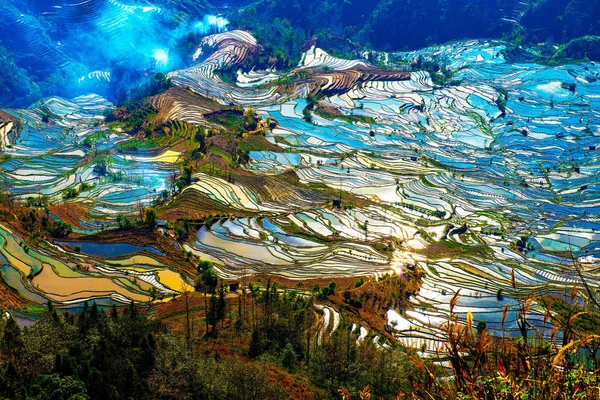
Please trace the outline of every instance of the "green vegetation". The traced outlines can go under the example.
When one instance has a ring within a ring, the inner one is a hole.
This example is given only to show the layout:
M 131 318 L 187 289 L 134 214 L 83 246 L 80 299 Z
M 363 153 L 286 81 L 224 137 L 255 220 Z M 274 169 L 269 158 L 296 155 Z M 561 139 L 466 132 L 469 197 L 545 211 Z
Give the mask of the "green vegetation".
M 312 115 L 308 107 L 305 107 L 302 112 L 303 116 L 303 119 L 307 122 L 311 123 L 312 121 Z
M 500 117 L 504 117 L 506 114 L 506 105 L 508 98 L 508 91 L 505 89 L 500 89 L 500 94 L 496 100 L 495 102 L 499 109 L 501 113 Z
M 156 208 L 140 209 L 137 219 L 116 215 L 119 230 L 147 227 L 131 234 L 146 233 L 162 224 L 158 215 L 172 217 L 160 239 L 166 255 L 159 260 L 177 261 L 171 248 L 186 257 L 172 266 L 193 273 L 195 293 L 186 293 L 169 304 L 156 304 L 143 316 L 133 304 L 125 310 L 104 310 L 86 305 L 80 315 L 60 314 L 49 305 L 46 313 L 31 305 L 22 310 L 42 317 L 29 328 L 21 330 L 12 318 L 0 320 L 0 398 L 39 399 L 181 399 L 279 399 L 297 395 L 296 387 L 309 388 L 316 399 L 380 398 L 479 399 L 594 398 L 600 377 L 600 317 L 594 289 L 568 294 L 557 293 L 558 283 L 544 286 L 544 297 L 527 297 L 514 307 L 521 291 L 502 284 L 485 289 L 491 300 L 507 304 L 500 329 L 494 324 L 494 337 L 488 331 L 488 323 L 453 313 L 459 295 L 451 300 L 448 322 L 441 327 L 449 343 L 433 360 L 447 362 L 448 368 L 420 358 L 414 349 L 407 349 L 394 340 L 393 328 L 385 324 L 388 307 L 404 313 L 417 289 L 405 290 L 402 280 L 418 267 L 409 263 L 403 276 L 383 279 L 391 283 L 387 297 L 373 291 L 376 281 L 321 285 L 299 282 L 290 289 L 271 282 L 248 285 L 227 281 L 218 278 L 221 267 L 204 260 L 192 267 L 197 258 L 183 243 L 195 240 L 190 218 L 197 224 L 251 216 L 265 229 L 267 219 L 283 225 L 284 233 L 331 246 L 338 260 L 346 257 L 342 239 L 358 248 L 371 238 L 366 260 L 372 260 L 371 249 L 385 262 L 402 243 L 399 239 L 371 239 L 383 230 L 376 215 L 350 222 L 364 233 L 364 239 L 341 234 L 339 225 L 329 222 L 332 236 L 307 232 L 314 227 L 283 222 L 315 200 L 320 210 L 330 204 L 338 209 L 378 203 L 346 192 L 328 187 L 332 181 L 301 183 L 313 179 L 297 172 L 307 164 L 304 155 L 301 167 L 292 159 L 288 174 L 252 176 L 249 150 L 282 150 L 265 139 L 266 125 L 251 108 L 217 106 L 205 118 L 222 129 L 208 129 L 177 120 L 161 122 L 157 110 L 148 100 L 131 101 L 116 110 L 104 110 L 108 130 L 87 135 L 82 144 L 90 148 L 112 132 L 124 132 L 132 137 L 114 148 L 119 153 L 172 147 L 183 155 L 168 172 L 169 189 L 156 185 Z M 495 5 L 432 1 L 417 2 L 320 0 L 306 3 L 260 0 L 237 12 L 233 23 L 249 27 L 266 44 L 249 63 L 259 67 L 294 68 L 300 48 L 322 41 L 340 56 L 361 48 L 345 38 L 355 38 L 373 47 L 394 49 L 439 41 L 463 23 L 459 35 L 485 32 L 494 36 L 506 29 L 497 21 L 484 26 Z M 445 225 L 442 241 L 436 241 L 448 212 L 399 201 L 398 205 L 425 215 L 408 222 L 425 244 L 421 253 L 407 244 L 405 248 L 431 260 L 470 264 L 461 268 L 467 273 L 475 272 L 477 259 L 494 266 L 493 247 L 485 243 L 478 233 L 502 236 L 523 224 L 499 205 L 497 215 L 474 212 L 494 220 L 478 219 L 457 211 Z M 262 202 L 266 192 L 282 192 L 293 184 L 298 193 L 278 193 L 297 210 L 275 211 L 237 210 L 225 201 L 203 203 L 209 197 L 186 192 L 183 206 L 168 201 L 193 182 L 199 170 L 241 183 Z M 45 240 L 70 236 L 73 226 L 54 217 L 47 197 L 29 197 L 26 210 L 10 207 L 10 194 L 0 192 L 0 200 L 9 207 L 1 212 L 13 224 L 21 224 L 14 234 Z M 554 61 L 598 57 L 598 37 L 565 40 L 586 27 L 565 31 Z M 311 123 L 314 116 L 373 125 L 375 118 L 358 115 L 343 115 L 333 107 L 321 106 L 316 96 L 308 95 L 302 118 Z M 123 170 L 107 169 L 111 162 L 134 166 L 134 161 L 111 161 L 112 148 L 96 154 L 92 162 L 102 183 L 130 179 Z M 445 190 L 440 199 L 456 198 L 458 188 L 419 176 L 433 170 L 430 165 L 451 169 L 432 159 L 423 169 L 402 168 L 405 179 L 418 177 L 425 187 Z M 453 85 L 454 72 L 419 56 L 409 68 L 428 71 L 436 85 Z M 394 171 L 394 167 L 379 166 L 370 152 L 338 167 L 342 176 L 357 162 L 372 165 L 369 174 Z M 157 322 L 170 319 L 167 309 L 185 301 L 186 321 L 176 320 L 168 328 Z M 524 21 L 533 24 L 549 3 L 560 7 L 555 0 L 541 0 L 532 4 Z M 544 338 L 526 320 L 532 306 L 545 315 Z M 93 187 L 85 181 L 62 191 L 62 200 L 74 199 Z M 336 330 L 323 322 L 324 307 L 340 310 L 340 323 Z M 511 250 L 535 250 L 532 232 L 511 244 Z M 171 86 L 165 75 L 157 74 L 146 94 L 157 93 Z M 480 114 L 465 112 L 485 134 L 491 135 L 490 124 Z M 141 294 L 147 284 L 120 277 L 113 280 Z M 308 72 L 302 71 L 281 78 L 273 84 L 289 85 L 307 77 Z M 435 280 L 447 277 L 442 263 L 425 267 Z M 280 239 L 262 231 L 248 236 L 254 244 Z M 507 109 L 508 91 L 502 89 L 495 102 L 503 117 Z M 563 167 L 570 174 L 585 172 L 586 164 L 580 160 Z M 406 214 L 389 204 L 381 205 L 386 219 Z M 422 134 L 432 140 L 435 123 L 417 124 Z M 21 283 L 36 288 L 39 265 Z M 44 110 L 39 114 L 46 130 L 57 117 Z M 534 180 L 523 178 L 519 181 L 507 179 L 504 184 L 527 187 Z M 368 327 L 369 336 L 360 342 L 354 325 Z M 538 37 L 519 32 L 515 45 Z M 286 259 L 308 266 L 306 258 L 291 256 Z M 415 148 L 412 161 L 429 159 Z M 563 89 L 576 92 L 576 83 L 562 82 Z M 503 328 L 510 310 L 511 335 Z M 224 80 L 232 81 L 232 71 L 220 71 Z M 421 116 L 426 110 L 425 101 L 415 107 Z M 270 18 L 277 13 L 289 14 L 289 19 Z M 311 15 L 315 20 L 303 21 L 296 14 Z M 151 299 L 164 295 L 152 287 Z M 28 242 L 21 242 L 19 250 L 29 251 Z M 15 74 L 7 54 L 0 54 Z M 249 266 L 263 272 L 265 263 Z M 324 29 L 325 24 L 325 15 L 335 20 Z M 433 20 L 439 31 L 423 24 Z M 189 303 L 197 314 L 190 321 Z M 282 242 L 281 251 L 296 246 Z M 69 253 L 68 257 L 84 259 L 84 255 Z M 119 95 L 128 100 L 135 91 Z M 491 276 L 482 268 L 479 278 Z M 549 172 L 540 164 L 547 181 Z M 417 305 L 425 314 L 425 302 Z M 402 22 L 391 25 L 401 14 Z M 461 178 L 471 179 L 466 170 Z M 97 277 L 98 267 L 89 274 Z M 539 33 L 551 28 L 537 27 Z
M 127 216 L 123 216 L 122 214 L 118 214 L 116 218 L 116 221 L 118 225 L 118 229 L 126 230 L 131 229 L 137 226 L 137 221 Z
M 239 28 L 252 30 L 254 35 L 265 48 L 265 52 L 257 56 L 252 61 L 252 65 L 258 68 L 270 68 L 274 67 L 278 70 L 288 70 L 294 68 L 298 63 L 302 48 L 306 35 L 302 30 L 292 26 L 290 20 L 285 18 L 281 19 L 279 15 L 273 15 L 269 16 L 265 14 L 264 5 L 258 2 L 243 9 L 243 11 L 232 17 L 232 21 L 233 25 Z M 276 8 L 276 3 L 270 3 Z M 303 11 L 298 10 L 299 14 Z
M 456 71 L 440 65 L 437 62 L 423 59 L 424 58 L 420 56 L 410 65 L 412 70 L 417 71 L 426 71 L 430 74 L 432 81 L 435 85 L 441 86 L 458 84 L 459 82 L 454 81 L 453 77 Z
M 153 229 L 155 229 L 157 226 L 158 219 L 158 215 L 155 209 L 154 208 L 150 208 L 145 211 L 145 224 L 149 227 Z
M 71 225 L 63 221 L 57 220 L 55 220 L 48 228 L 48 232 L 54 237 L 59 238 L 63 238 L 68 236 L 72 231 L 73 230 Z
M 369 116 L 355 115 L 348 115 L 342 114 L 333 109 L 321 107 L 317 107 L 314 113 L 323 118 L 330 120 L 339 119 L 344 121 L 348 123 L 357 122 L 369 124 L 374 124 L 375 122 L 374 118 Z
M 195 281 L 195 286 L 196 290 L 200 291 L 204 288 L 212 292 L 218 285 L 218 276 L 211 262 L 203 261 L 199 263 L 197 268 L 198 274 Z
M 294 54 L 298 54 L 303 41 L 311 37 L 316 37 L 321 47 L 333 53 L 348 54 L 357 50 L 357 42 L 383 50 L 421 47 L 436 42 L 443 42 L 460 37 L 486 37 L 499 35 L 503 31 L 496 3 L 473 3 L 447 2 L 431 0 L 426 2 L 372 1 L 359 0 L 351 2 L 339 0 L 320 0 L 304 4 L 287 0 L 275 2 L 262 0 L 253 2 L 232 17 L 232 24 L 237 27 L 252 29 L 261 43 L 267 43 L 275 49 L 283 52 L 289 57 Z M 312 18 L 302 18 L 308 14 Z
M 327 300 L 330 295 L 334 295 L 335 291 L 336 283 L 332 281 L 329 285 L 322 288 L 315 286 L 315 291 L 317 294 L 317 298 L 321 300 Z
M 78 196 L 78 192 L 76 188 L 72 188 L 72 187 L 64 190 L 62 196 L 64 200 L 71 199 L 72 199 Z
M 123 123 L 124 129 L 133 133 L 137 132 L 148 127 L 149 127 L 149 121 L 156 115 L 157 111 L 155 107 L 146 100 L 141 100 L 141 101 L 130 103 L 125 106 L 117 120 Z
M 600 8 L 596 0 L 539 0 L 528 3 L 469 2 L 438 0 L 429 0 L 417 2 L 378 0 L 318 0 L 305 3 L 289 0 L 234 1 L 225 11 L 233 29 L 250 29 L 265 48 L 242 69 L 276 67 L 279 71 L 293 69 L 297 64 L 304 45 L 316 41 L 320 47 L 337 56 L 350 57 L 365 49 L 392 50 L 414 49 L 459 39 L 508 36 L 516 45 L 545 43 L 562 45 L 582 37 L 600 35 L 600 28 L 597 22 Z M 84 63 L 89 54 L 89 46 L 68 46 L 68 53 L 60 56 L 69 58 L 70 68 L 57 68 L 54 62 L 36 58 L 23 40 L 15 40 L 9 35 L 0 45 L 0 58 L 3 68 L 0 72 L 0 99 L 10 106 L 31 104 L 43 97 L 57 95 L 69 98 L 86 92 L 86 85 L 74 90 L 73 84 L 90 69 Z M 104 65 L 111 65 L 113 74 L 106 96 L 117 105 L 159 93 L 172 85 L 163 73 L 149 74 L 144 68 L 136 69 L 129 64 L 148 62 L 133 56 L 122 59 L 103 60 Z M 179 0 L 169 1 L 161 0 L 156 5 L 171 10 L 175 18 L 164 22 L 160 29 L 181 31 L 182 35 L 173 44 L 172 52 L 185 59 L 197 48 L 202 36 L 199 32 L 183 30 L 187 23 L 211 12 L 223 11 L 218 3 L 206 1 Z M 44 13 L 48 10 L 29 0 L 23 0 L 19 10 L 13 7 L 18 2 L 12 1 L 5 4 L 4 12 L 13 15 L 25 14 L 35 30 L 37 38 L 45 45 L 50 45 L 60 38 L 65 29 L 61 24 L 61 18 L 49 17 Z M 93 43 L 103 36 L 95 36 L 95 30 L 79 31 L 80 43 Z M 578 56 L 585 57 L 585 52 L 577 51 Z
M 33 77 L 28 76 L 27 71 L 19 67 L 18 62 L 19 55 L 12 52 L 4 46 L 0 40 L 0 63 L 2 66 L 2 70 L 0 70 L 0 106 L 5 107 L 15 104 L 31 104 L 38 100 L 42 95 L 40 87 L 32 81 Z
M 559 48 L 552 58 L 558 59 L 579 60 L 583 59 L 592 60 L 600 60 L 600 36 L 586 36 L 574 39 Z
M 290 371 L 305 371 L 313 383 L 325 391 L 317 398 L 336 398 L 338 389 L 344 388 L 355 397 L 365 386 L 370 385 L 373 395 L 394 398 L 401 390 L 410 390 L 406 372 L 413 370 L 406 356 L 393 349 L 379 351 L 371 344 L 357 345 L 357 332 L 351 333 L 347 321 L 343 321 L 330 339 L 317 346 L 312 342 L 312 327 L 314 318 L 312 298 L 298 295 L 295 291 L 289 290 L 279 291 L 278 286 L 269 281 L 263 291 L 257 291 L 255 287 L 251 288 L 253 303 L 252 314 L 253 326 L 248 355 L 255 359 L 270 359 Z M 331 295 L 336 285 L 331 284 L 325 288 Z
M 86 304 L 80 314 L 59 313 L 50 305 L 36 322 L 26 330 L 20 330 L 13 319 L 0 320 L 0 396 L 4 398 L 113 399 L 143 398 L 148 399 L 179 398 L 242 399 L 291 399 L 290 389 L 268 378 L 264 371 L 273 370 L 290 381 L 309 382 L 319 399 L 336 399 L 341 388 L 356 397 L 368 384 L 373 395 L 394 398 L 398 393 L 412 390 L 407 372 L 416 371 L 407 357 L 397 349 L 379 350 L 372 344 L 357 345 L 357 333 L 350 333 L 348 321 L 344 320 L 331 337 L 319 344 L 313 341 L 315 316 L 312 298 L 300 295 L 294 291 L 282 291 L 269 282 L 265 288 L 250 285 L 250 295 L 241 297 L 235 312 L 225 300 L 226 286 L 221 284 L 209 297 L 205 320 L 208 334 L 198 339 L 188 331 L 183 335 L 171 332 L 157 320 L 149 318 L 132 304 L 120 310 L 115 308 L 103 310 L 94 303 L 91 307 Z M 237 350 L 238 356 L 221 355 L 210 348 L 216 345 L 223 350 L 230 340 L 246 342 L 247 348 Z M 207 271 L 213 267 L 204 261 L 198 268 Z
M 66 399 L 76 400 L 97 399 L 208 398 L 213 399 L 282 399 L 283 390 L 268 382 L 261 369 L 231 358 L 220 362 L 214 358 L 190 351 L 183 339 L 177 335 L 167 333 L 158 321 L 151 320 L 141 314 L 132 303 L 126 310 L 102 310 L 94 304 L 90 307 L 86 304 L 81 313 L 77 315 L 67 313 L 62 317 L 50 306 L 44 316 L 26 330 L 21 331 L 12 318 L 0 324 L 2 335 L 2 355 L 0 359 L 0 394 L 1 398 Z
M 358 298 L 354 298 L 350 300 L 350 305 L 355 308 L 362 308 L 362 300 Z
M 397 203 L 403 207 L 419 212 L 423 214 L 432 216 L 441 219 L 445 218 L 447 212 L 443 210 L 432 210 L 416 205 L 409 203 L 404 202 L 400 203 Z
M 596 16 L 600 14 L 600 6 L 594 0 L 542 0 L 532 3 L 522 17 L 516 5 L 501 5 L 491 2 L 468 3 L 455 1 L 430 0 L 418 2 L 356 0 L 351 2 L 339 0 L 320 0 L 301 5 L 290 0 L 277 1 L 257 0 L 232 15 L 232 24 L 236 27 L 252 30 L 261 43 L 265 44 L 277 62 L 277 69 L 284 69 L 288 59 L 290 68 L 294 66 L 303 42 L 314 37 L 320 47 L 333 54 L 343 57 L 361 49 L 360 44 L 380 50 L 393 50 L 414 49 L 458 39 L 488 37 L 499 38 L 503 35 L 517 45 L 545 42 L 565 44 L 572 40 L 589 35 L 600 35 L 600 29 Z M 518 25 L 506 24 L 504 18 L 518 20 Z M 585 56 L 584 52 L 579 51 L 579 60 Z M 309 19 L 302 16 L 311 15 Z
M 108 134 L 108 132 L 104 131 L 99 131 L 101 132 L 96 132 L 90 135 L 86 136 L 87 137 L 83 140 L 82 144 L 87 147 L 93 147 L 93 146 L 96 142 L 101 140 L 105 138 Z
M 73 199 L 75 198 L 81 193 L 91 189 L 94 187 L 90 184 L 86 182 L 82 182 L 78 187 L 70 187 L 63 190 L 62 195 L 63 200 Z
M 165 91 L 174 86 L 164 73 L 157 72 L 149 78 L 140 80 L 137 85 L 133 82 L 126 80 L 122 82 L 116 82 L 115 86 L 120 85 L 124 85 L 117 88 L 113 96 L 115 104 L 123 104 L 156 95 Z
M 160 145 L 159 139 L 155 137 L 151 137 L 144 139 L 140 140 L 136 139 L 132 139 L 125 142 L 120 143 L 115 146 L 115 150 L 118 152 L 133 152 L 141 150 L 150 150 L 159 147 Z
M 244 126 L 246 121 L 244 114 L 241 110 L 228 110 L 206 115 L 207 119 L 212 122 L 222 126 L 232 131 L 236 132 Z

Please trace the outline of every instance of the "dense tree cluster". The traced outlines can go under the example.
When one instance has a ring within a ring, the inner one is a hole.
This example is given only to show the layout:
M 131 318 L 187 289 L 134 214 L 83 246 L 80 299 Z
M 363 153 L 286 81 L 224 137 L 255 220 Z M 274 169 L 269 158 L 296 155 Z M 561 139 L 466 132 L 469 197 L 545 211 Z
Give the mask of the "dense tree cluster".
M 553 321 L 563 334 L 559 338 L 553 329 L 551 341 L 539 340 L 525 322 L 532 300 L 524 300 L 518 315 L 519 338 L 495 337 L 489 334 L 484 320 L 475 322 L 469 312 L 465 326 L 453 312 L 459 295 L 450 300 L 450 317 L 445 329 L 449 339 L 448 346 L 439 356 L 450 363 L 450 370 L 418 357 L 416 350 L 404 349 L 392 341 L 385 340 L 382 332 L 371 331 L 369 337 L 361 338 L 349 315 L 358 313 L 340 304 L 335 307 L 342 312 L 336 331 L 323 330 L 313 298 L 306 293 L 280 288 L 274 283 L 247 285 L 240 290 L 238 285 L 225 286 L 209 276 L 213 266 L 203 261 L 198 268 L 204 275 L 198 288 L 213 286 L 206 298 L 206 331 L 191 331 L 186 295 L 187 331 L 185 335 L 170 331 L 146 309 L 141 311 L 132 304 L 120 309 L 85 305 L 75 314 L 55 310 L 49 303 L 43 316 L 22 330 L 13 318 L 0 317 L 0 398 L 15 399 L 219 399 L 285 399 L 293 396 L 291 388 L 277 382 L 282 378 L 304 383 L 317 399 L 362 398 L 368 392 L 375 398 L 396 399 L 399 393 L 419 398 L 444 399 L 484 398 L 494 399 L 557 398 L 572 398 L 579 393 L 589 397 L 596 390 L 598 379 L 598 317 L 593 308 L 584 307 L 572 296 L 570 301 L 547 296 L 537 300 L 554 314 Z M 237 294 L 234 302 L 226 301 L 229 289 Z M 563 342 L 560 352 L 553 348 L 554 338 Z M 564 397 L 553 397 L 552 393 L 565 393 Z M 335 293 L 335 284 L 326 288 Z M 523 395 L 514 397 L 514 389 Z
M 94 399 L 145 398 L 150 390 L 147 380 L 153 369 L 155 354 L 155 335 L 160 331 L 160 324 L 140 315 L 133 304 L 123 314 L 114 309 L 107 313 L 94 304 L 90 307 L 86 304 L 80 313 L 59 315 L 50 303 L 46 314 L 31 326 L 21 331 L 12 317 L 4 322 L 1 342 L 2 348 L 0 383 L 0 396 L 7 398 L 58 399 Z
M 94 303 L 91 307 L 86 304 L 78 314 L 60 314 L 49 305 L 48 311 L 31 326 L 21 330 L 13 318 L 0 321 L 0 398 L 13 399 L 66 400 L 103 399 L 179 399 L 183 398 L 206 399 L 281 399 L 287 397 L 278 386 L 268 383 L 264 370 L 233 359 L 220 361 L 196 351 L 192 352 L 180 336 L 168 333 L 160 323 L 141 314 L 133 304 L 123 310 L 103 310 Z

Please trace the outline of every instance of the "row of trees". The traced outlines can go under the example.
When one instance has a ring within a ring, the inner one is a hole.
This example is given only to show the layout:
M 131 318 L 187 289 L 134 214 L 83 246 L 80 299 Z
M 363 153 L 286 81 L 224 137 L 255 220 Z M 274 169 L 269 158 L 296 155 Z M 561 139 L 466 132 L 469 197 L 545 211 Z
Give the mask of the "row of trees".
M 292 290 L 281 290 L 276 283 L 269 282 L 261 291 L 251 286 L 250 313 L 245 320 L 251 332 L 248 354 L 252 359 L 266 359 L 293 373 L 306 375 L 320 391 L 319 398 L 338 398 L 340 388 L 357 398 L 362 389 L 369 385 L 374 398 L 395 398 L 401 392 L 408 392 L 412 391 L 411 371 L 415 371 L 407 356 L 396 347 L 379 348 L 371 340 L 359 341 L 359 329 L 352 330 L 352 324 L 342 315 L 339 327 L 332 333 L 326 332 L 320 336 L 321 326 L 316 323 L 317 315 L 313 297 L 299 294 Z M 330 284 L 326 289 L 333 294 L 336 284 Z
M 221 335 L 231 335 L 231 325 L 235 328 L 235 336 L 244 343 L 249 334 L 248 348 L 242 352 L 254 360 L 267 361 L 291 373 L 307 376 L 319 391 L 318 398 L 338 398 L 338 389 L 342 388 L 356 397 L 365 386 L 370 385 L 372 395 L 394 398 L 400 391 L 410 391 L 412 383 L 405 371 L 414 370 L 407 356 L 402 354 L 398 348 L 379 348 L 369 340 L 363 342 L 359 341 L 359 329 L 352 331 L 351 323 L 343 317 L 339 327 L 333 334 L 321 334 L 313 297 L 293 290 L 284 289 L 268 280 L 266 285 L 249 284 L 240 288 L 233 284 L 232 289 L 242 292 L 237 297 L 237 304 L 227 301 L 227 287 L 219 282 L 213 264 L 204 261 L 199 264 L 196 289 L 207 294 L 206 307 L 206 337 L 217 338 Z M 315 287 L 315 293 L 323 300 L 334 294 L 336 285 L 333 281 L 322 289 Z

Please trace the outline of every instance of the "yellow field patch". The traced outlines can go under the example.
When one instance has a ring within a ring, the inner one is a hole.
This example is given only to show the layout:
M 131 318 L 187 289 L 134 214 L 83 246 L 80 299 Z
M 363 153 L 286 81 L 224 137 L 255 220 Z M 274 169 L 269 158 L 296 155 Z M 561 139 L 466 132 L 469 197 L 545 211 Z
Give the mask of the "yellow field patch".
M 158 272 L 157 275 L 157 280 L 162 284 L 175 291 L 180 292 L 193 291 L 194 289 L 193 287 L 185 282 L 181 276 L 182 275 L 170 270 L 166 269 Z
M 122 260 L 112 260 L 106 264 L 113 265 L 129 266 L 140 265 L 146 265 L 160 267 L 164 267 L 164 265 L 158 261 L 150 257 L 142 255 L 136 255 L 129 258 Z M 148 271 L 146 270 L 140 270 L 143 271 Z M 132 269 L 136 270 L 135 268 Z

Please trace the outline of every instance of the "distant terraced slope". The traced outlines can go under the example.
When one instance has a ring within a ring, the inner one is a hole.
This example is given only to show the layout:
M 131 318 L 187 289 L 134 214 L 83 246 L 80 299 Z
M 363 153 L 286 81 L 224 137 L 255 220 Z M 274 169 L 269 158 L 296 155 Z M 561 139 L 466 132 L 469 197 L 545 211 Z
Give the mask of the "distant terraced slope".
M 256 89 L 249 85 L 233 86 L 223 81 L 216 72 L 223 69 L 240 66 L 250 59 L 258 49 L 256 39 L 248 32 L 238 30 L 209 36 L 203 39 L 201 45 L 194 55 L 195 59 L 206 58 L 194 66 L 181 70 L 171 72 L 167 75 L 175 85 L 189 89 L 204 96 L 212 98 L 222 104 L 234 104 L 248 106 L 256 106 L 277 103 L 282 99 L 305 96 L 309 93 L 330 95 L 345 93 L 360 83 L 375 81 L 394 81 L 409 80 L 411 75 L 402 72 L 373 67 L 365 61 L 345 60 L 331 56 L 322 50 L 314 47 L 304 54 L 299 68 L 288 75 L 275 76 L 265 81 L 269 89 Z M 286 83 L 285 88 L 278 87 L 276 79 L 285 77 L 291 78 L 291 84 Z M 269 80 L 275 84 L 269 85 Z
M 245 105 L 267 104 L 275 101 L 279 96 L 274 88 L 267 90 L 247 90 L 230 86 L 224 82 L 216 73 L 218 69 L 242 64 L 251 56 L 258 46 L 255 38 L 248 32 L 238 30 L 212 35 L 204 38 L 201 43 L 193 58 L 197 59 L 206 58 L 194 66 L 181 70 L 171 72 L 167 75 L 175 85 L 190 89 L 195 92 L 207 97 L 213 98 L 223 105 L 231 103 Z

